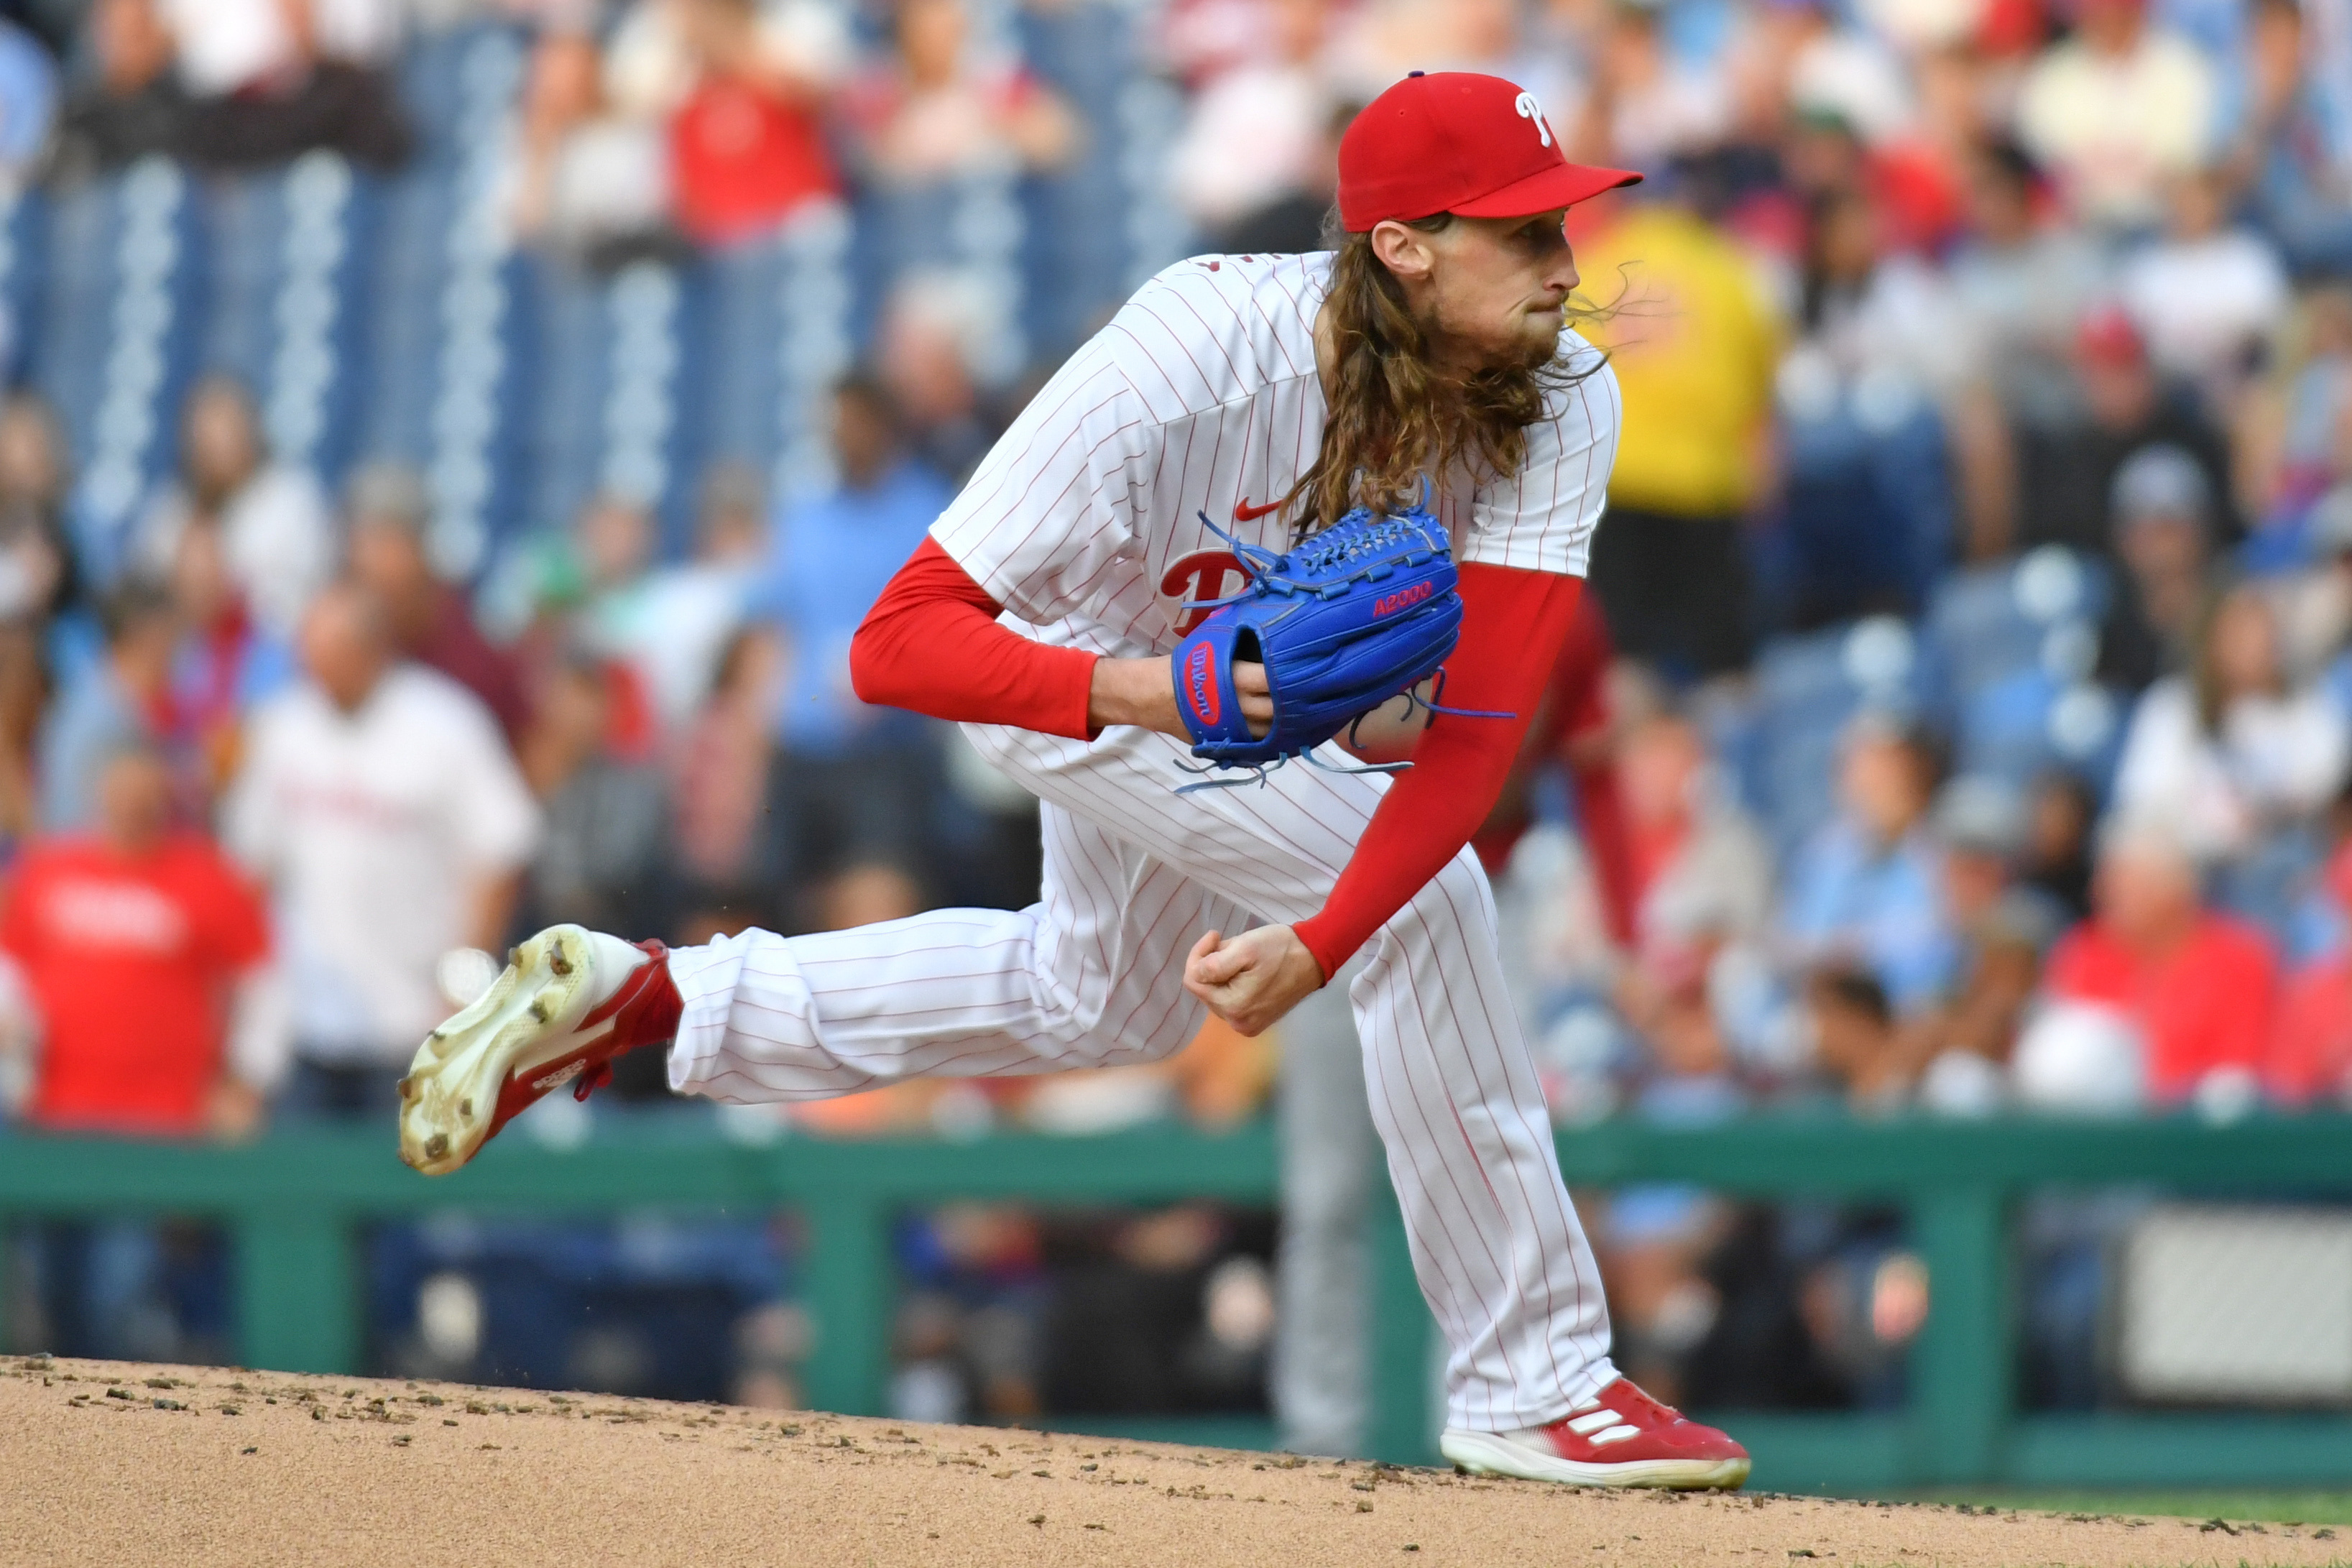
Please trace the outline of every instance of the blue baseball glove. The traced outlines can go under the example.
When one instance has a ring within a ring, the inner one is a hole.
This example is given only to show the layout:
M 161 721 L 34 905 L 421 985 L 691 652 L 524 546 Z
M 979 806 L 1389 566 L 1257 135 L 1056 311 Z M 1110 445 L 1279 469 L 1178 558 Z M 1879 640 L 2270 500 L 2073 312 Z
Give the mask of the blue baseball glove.
M 1283 555 L 1234 541 L 1202 514 L 1203 523 L 1232 544 L 1250 581 L 1240 595 L 1205 604 L 1218 606 L 1179 643 L 1171 657 L 1181 713 L 1204 769 L 1265 769 L 1311 751 L 1351 726 L 1358 719 L 1437 674 L 1457 641 L 1463 613 L 1447 532 L 1424 506 L 1387 516 L 1360 507 Z M 1263 738 L 1252 735 L 1232 678 L 1235 660 L 1263 664 L 1275 710 L 1273 726 Z M 1187 784 L 1187 790 L 1246 781 L 1234 779 Z

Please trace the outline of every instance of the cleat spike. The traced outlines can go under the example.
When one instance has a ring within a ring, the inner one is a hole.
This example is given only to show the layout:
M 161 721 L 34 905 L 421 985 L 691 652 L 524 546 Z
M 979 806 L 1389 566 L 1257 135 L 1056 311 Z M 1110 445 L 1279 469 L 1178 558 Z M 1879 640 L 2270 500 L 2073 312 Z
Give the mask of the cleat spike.
M 404 1076 L 398 1082 L 397 1089 L 400 1098 L 404 1101 L 413 1097 L 414 1089 L 410 1077 Z
M 519 965 L 520 953 L 520 946 L 510 947 L 506 956 L 507 965 L 511 968 Z
M 549 961 L 549 965 L 551 972 L 558 976 L 568 976 L 572 972 L 572 966 L 561 947 L 557 946 L 551 951 Z
M 543 995 L 534 999 L 529 1008 L 530 1015 L 535 1020 L 543 1024 L 551 1021 L 553 1010 L 548 999 Z
M 469 1098 L 461 1100 L 459 1107 L 459 1114 L 461 1118 L 469 1120 L 473 1113 L 473 1100 Z
M 427 1159 L 436 1159 L 446 1153 L 449 1146 L 448 1137 L 444 1133 L 436 1133 L 425 1142 L 425 1151 Z

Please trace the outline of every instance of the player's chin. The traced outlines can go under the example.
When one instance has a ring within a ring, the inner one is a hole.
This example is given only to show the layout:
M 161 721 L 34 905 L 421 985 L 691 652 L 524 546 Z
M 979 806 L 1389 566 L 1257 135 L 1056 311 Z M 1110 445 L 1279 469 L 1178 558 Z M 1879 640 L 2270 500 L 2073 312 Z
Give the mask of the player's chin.
M 1563 309 L 1529 308 L 1521 313 L 1517 321 L 1517 330 L 1507 357 L 1527 369 L 1540 368 L 1557 354 L 1559 340 L 1566 325 L 1566 314 Z

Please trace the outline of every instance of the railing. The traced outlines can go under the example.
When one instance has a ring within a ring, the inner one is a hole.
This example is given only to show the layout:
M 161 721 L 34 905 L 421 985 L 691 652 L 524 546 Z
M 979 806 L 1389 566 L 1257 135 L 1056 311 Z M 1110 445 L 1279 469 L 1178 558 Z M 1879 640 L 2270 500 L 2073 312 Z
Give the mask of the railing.
M 975 1142 L 836 1142 L 797 1138 L 756 1147 L 654 1130 L 612 1134 L 562 1152 L 510 1135 L 459 1176 L 429 1183 L 397 1164 L 388 1137 L 285 1133 L 243 1149 L 20 1138 L 0 1140 L 0 1220 L 91 1212 L 215 1215 L 232 1235 L 241 1357 L 250 1365 L 323 1373 L 356 1368 L 361 1328 L 357 1232 L 362 1223 L 448 1208 L 545 1215 L 653 1205 L 799 1213 L 805 1224 L 803 1300 L 818 1330 L 804 1384 L 814 1405 L 848 1413 L 879 1412 L 887 1376 L 893 1280 L 886 1237 L 895 1212 L 951 1199 L 1009 1199 L 1052 1205 L 1139 1204 L 1199 1197 L 1271 1205 L 1277 1164 L 1271 1131 L 1258 1127 L 1219 1137 L 1167 1128 L 1098 1139 L 997 1137 Z M 1938 1485 L 2305 1485 L 2352 1480 L 2352 1415 L 2311 1414 L 2022 1414 L 2018 1410 L 2010 1208 L 2027 1189 L 2146 1184 L 2180 1194 L 2352 1197 L 2352 1118 L 2109 1123 L 1861 1121 L 1766 1118 L 1692 1132 L 1615 1123 L 1560 1135 L 1559 1155 L 1572 1186 L 1673 1179 L 1747 1196 L 1867 1199 L 1901 1205 L 1931 1282 L 1930 1311 L 1912 1350 L 1909 1406 L 1900 1413 L 1723 1417 L 1758 1456 L 1757 1484 L 1780 1489 L 1874 1494 Z M 1434 1459 L 1429 1323 L 1391 1208 L 1374 1245 L 1374 1450 L 1408 1463 Z

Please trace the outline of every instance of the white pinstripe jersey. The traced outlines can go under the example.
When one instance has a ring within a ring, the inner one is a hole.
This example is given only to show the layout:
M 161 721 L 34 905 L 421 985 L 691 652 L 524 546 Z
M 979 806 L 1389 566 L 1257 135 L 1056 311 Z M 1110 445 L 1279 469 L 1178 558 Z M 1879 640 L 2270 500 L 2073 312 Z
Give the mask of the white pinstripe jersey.
M 1232 592 L 1241 584 L 1225 545 L 1202 525 L 1202 510 L 1238 538 L 1279 551 L 1289 544 L 1289 522 L 1254 511 L 1286 494 L 1318 455 L 1327 410 L 1315 357 L 1314 321 L 1328 289 L 1331 256 L 1196 257 L 1149 280 L 1037 395 L 930 531 L 940 545 L 1020 623 L 1044 640 L 1127 658 L 1169 652 L 1190 622 L 1181 601 Z M 1562 333 L 1561 360 L 1585 374 L 1549 395 L 1546 416 L 1528 429 L 1525 465 L 1511 478 L 1474 487 L 1466 474 L 1451 475 L 1435 500 L 1460 561 L 1581 576 L 1603 506 L 1622 412 L 1613 374 L 1581 337 Z

